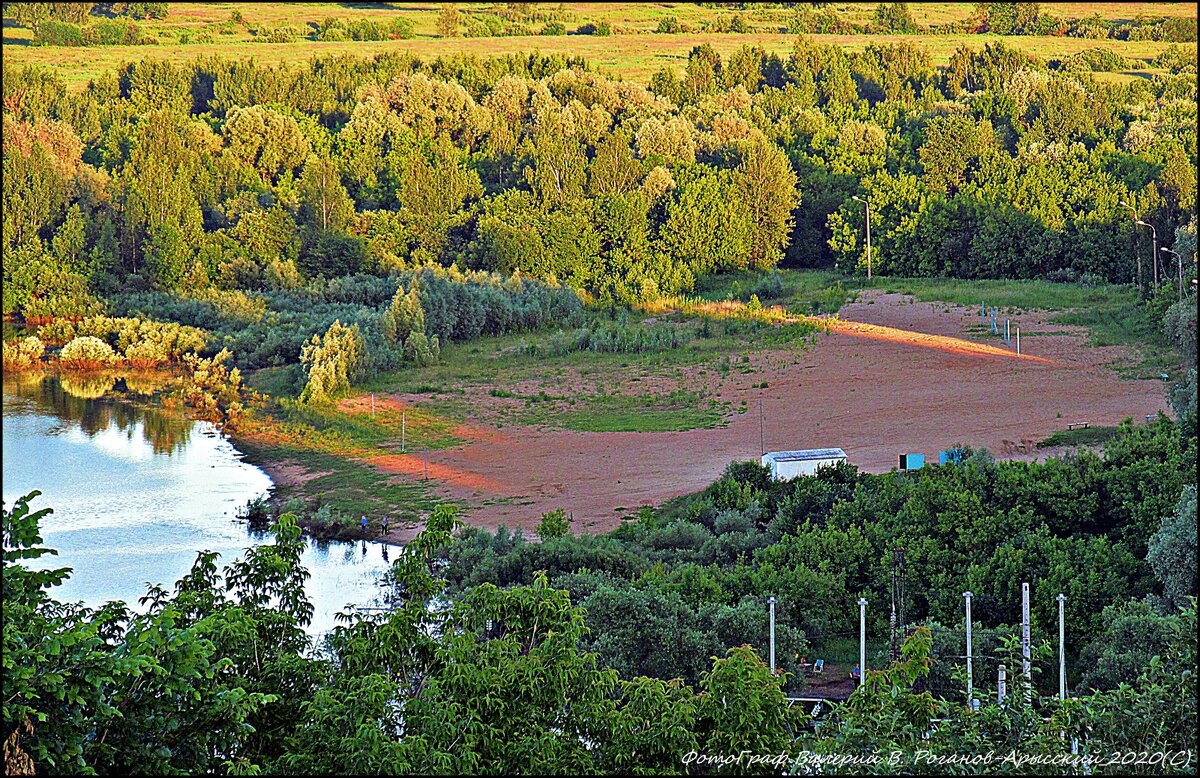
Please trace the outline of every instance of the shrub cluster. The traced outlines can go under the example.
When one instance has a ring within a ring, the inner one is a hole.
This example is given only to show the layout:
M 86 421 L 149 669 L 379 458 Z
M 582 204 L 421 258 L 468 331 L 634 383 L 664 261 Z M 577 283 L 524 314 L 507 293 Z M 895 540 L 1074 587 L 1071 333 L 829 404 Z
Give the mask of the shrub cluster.
M 166 362 L 177 361 L 186 353 L 202 351 L 206 347 L 207 335 L 200 329 L 171 322 L 153 321 L 149 319 L 100 316 L 86 317 L 77 323 L 61 320 L 43 326 L 39 331 L 50 342 L 63 342 L 79 337 L 88 336 L 101 340 L 136 367 L 152 367 Z
M 158 40 L 144 34 L 137 23 L 128 19 L 105 19 L 92 24 L 80 25 L 54 20 L 45 21 L 40 24 L 32 41 L 33 46 L 54 46 L 77 47 L 130 45 L 155 45 Z
M 86 335 L 76 337 L 64 345 L 59 354 L 59 363 L 64 367 L 80 369 L 95 369 L 113 364 L 119 359 L 109 344 L 95 337 Z
M 10 370 L 28 368 L 39 362 L 44 352 L 44 344 L 37 336 L 29 336 L 22 338 L 14 338 L 3 342 L 3 367 Z
M 327 18 L 318 25 L 314 35 L 314 40 L 325 41 L 352 40 L 357 41 L 376 41 L 413 38 L 413 24 L 404 18 L 395 18 L 387 22 L 383 22 L 370 19 L 355 19 Z
M 692 331 L 665 324 L 648 326 L 641 324 L 607 323 L 594 327 L 583 327 L 570 332 L 557 333 L 546 345 L 528 344 L 524 346 L 525 352 L 532 355 L 563 356 L 574 352 L 587 351 L 603 353 L 650 353 L 678 348 L 693 340 Z
M 348 389 L 352 380 L 360 377 L 363 368 L 365 347 L 362 334 L 358 325 L 345 326 L 338 320 L 321 336 L 315 335 L 302 347 L 301 362 L 307 375 L 307 382 L 299 397 L 301 402 L 315 404 L 329 402 L 339 392 Z

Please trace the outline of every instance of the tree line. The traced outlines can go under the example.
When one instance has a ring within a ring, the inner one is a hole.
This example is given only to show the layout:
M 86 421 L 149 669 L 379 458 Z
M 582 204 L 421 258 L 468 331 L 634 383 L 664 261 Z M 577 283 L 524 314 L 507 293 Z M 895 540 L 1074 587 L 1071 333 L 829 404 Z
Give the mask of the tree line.
M 289 290 L 315 277 L 387 272 L 433 264 L 552 278 L 604 300 L 628 302 L 690 289 L 705 272 L 789 265 L 862 269 L 866 213 L 854 195 L 870 202 L 874 257 L 880 272 L 973 277 L 1092 277 L 1127 283 L 1152 267 L 1148 237 L 1132 216 L 1155 226 L 1164 242 L 1195 210 L 1195 82 L 1191 64 L 1172 63 L 1173 74 L 1113 86 L 1076 69 L 1060 70 L 999 44 L 958 51 L 946 69 L 933 68 L 925 50 L 911 44 L 872 44 L 858 54 L 800 39 L 786 58 L 747 46 L 724 59 L 706 45 L 694 49 L 682 75 L 665 69 L 647 87 L 600 76 L 578 61 L 532 55 L 482 59 L 458 56 L 424 62 L 402 54 L 317 59 L 299 68 L 212 58 L 181 65 L 145 59 L 96 80 L 79 96 L 37 68 L 5 73 L 4 311 L 21 316 L 68 316 L 119 290 Z

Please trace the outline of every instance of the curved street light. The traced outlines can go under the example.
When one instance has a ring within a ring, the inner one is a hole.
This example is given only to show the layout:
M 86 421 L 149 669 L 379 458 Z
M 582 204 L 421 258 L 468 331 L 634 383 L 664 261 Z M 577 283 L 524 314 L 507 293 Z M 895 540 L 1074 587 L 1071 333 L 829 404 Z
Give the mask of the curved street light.
M 1150 228 L 1152 232 L 1152 255 L 1153 281 L 1156 292 L 1159 286 L 1158 269 L 1158 256 L 1157 237 L 1156 230 L 1153 225 L 1138 218 L 1135 223 L 1138 225 Z
M 1182 256 L 1168 247 L 1161 247 L 1160 251 L 1174 255 L 1177 261 L 1178 277 L 1178 288 L 1179 300 L 1183 301 L 1183 283 L 1182 260 Z
M 1137 270 L 1137 283 L 1140 291 L 1142 288 L 1142 268 L 1140 255 L 1137 251 L 1136 244 L 1135 245 L 1135 258 Z M 1139 219 L 1136 210 L 1124 200 L 1119 201 L 1119 205 L 1133 213 L 1135 224 Z
M 867 278 L 871 280 L 872 274 L 871 240 L 870 223 L 870 206 L 867 200 L 855 195 L 850 199 L 864 204 L 866 213 L 866 236 L 867 258 Z

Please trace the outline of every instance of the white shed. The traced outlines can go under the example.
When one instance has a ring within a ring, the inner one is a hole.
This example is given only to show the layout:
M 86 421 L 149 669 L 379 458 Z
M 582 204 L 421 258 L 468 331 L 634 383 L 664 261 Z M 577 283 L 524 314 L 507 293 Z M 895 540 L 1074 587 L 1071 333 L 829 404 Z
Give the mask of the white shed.
M 819 467 L 835 465 L 848 459 L 846 453 L 839 448 L 770 452 L 762 455 L 761 464 L 770 468 L 772 477 L 777 480 L 783 480 L 805 475 L 814 475 Z

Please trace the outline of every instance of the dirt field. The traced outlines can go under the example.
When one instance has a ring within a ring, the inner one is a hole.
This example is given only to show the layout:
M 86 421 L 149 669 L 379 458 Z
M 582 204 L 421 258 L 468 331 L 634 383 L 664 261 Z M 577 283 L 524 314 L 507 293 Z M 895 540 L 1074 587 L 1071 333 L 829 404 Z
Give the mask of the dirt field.
M 1032 445 L 1074 421 L 1106 426 L 1168 409 L 1162 382 L 1123 380 L 1106 366 L 1123 355 L 1123 348 L 1085 348 L 1083 329 L 1043 324 L 1037 315 L 1025 314 L 1021 320 L 1024 359 L 996 348 L 997 337 L 975 337 L 979 347 L 964 346 L 978 313 L 940 303 L 921 303 L 902 296 L 867 293 L 841 311 L 842 324 L 805 353 L 759 352 L 753 359 L 754 372 L 734 375 L 712 387 L 723 400 L 748 404 L 749 413 L 735 414 L 725 428 L 666 433 L 594 433 L 471 425 L 468 445 L 430 453 L 429 476 L 443 483 L 443 494 L 474 506 L 464 518 L 473 525 L 493 528 L 502 524 L 531 530 L 542 513 L 562 506 L 574 515 L 576 532 L 602 532 L 614 528 L 632 509 L 705 488 L 731 460 L 756 459 L 760 454 L 758 400 L 762 398 L 766 450 L 841 446 L 853 464 L 869 472 L 885 472 L 895 466 L 899 452 L 920 452 L 936 463 L 937 451 L 960 443 L 986 447 L 1000 458 L 1031 459 L 1048 454 Z M 425 464 L 420 456 L 390 455 L 370 461 L 382 471 L 422 476 Z M 856 326 L 853 322 L 910 331 L 919 335 Z M 709 373 L 697 370 L 697 380 L 714 381 Z M 765 380 L 769 389 L 752 388 Z

